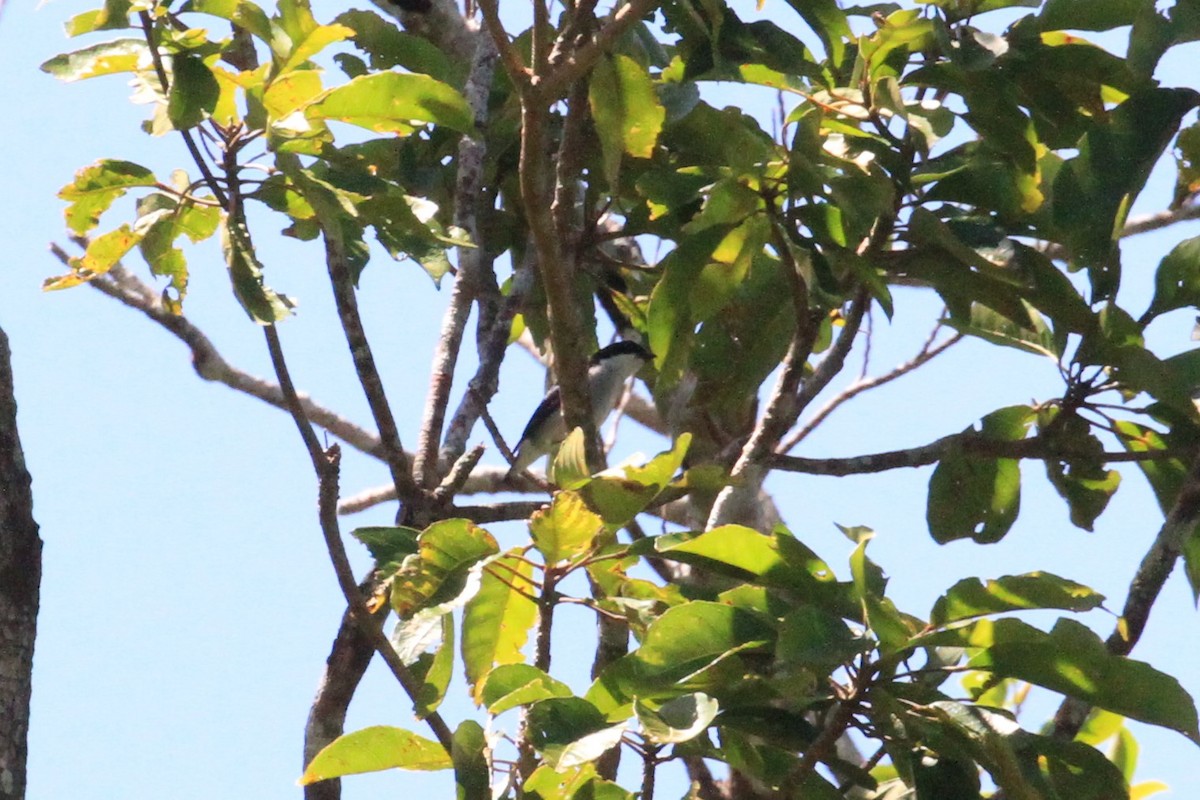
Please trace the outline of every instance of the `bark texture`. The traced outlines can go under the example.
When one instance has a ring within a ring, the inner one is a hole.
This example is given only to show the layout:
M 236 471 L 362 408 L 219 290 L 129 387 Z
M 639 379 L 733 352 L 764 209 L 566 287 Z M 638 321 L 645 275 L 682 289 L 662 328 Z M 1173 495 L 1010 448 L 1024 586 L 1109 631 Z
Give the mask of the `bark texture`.
M 16 409 L 8 339 L 0 328 L 0 800 L 19 800 L 25 796 L 32 667 L 41 572 L 41 542 L 32 512 L 31 480 L 25 465 L 16 424 Z

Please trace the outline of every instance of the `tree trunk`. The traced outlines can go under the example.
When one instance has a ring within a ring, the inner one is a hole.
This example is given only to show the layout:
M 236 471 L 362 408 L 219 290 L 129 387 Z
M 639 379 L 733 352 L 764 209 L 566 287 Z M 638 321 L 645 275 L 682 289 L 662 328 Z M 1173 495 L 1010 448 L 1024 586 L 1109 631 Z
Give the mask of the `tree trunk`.
M 17 429 L 11 358 L 7 337 L 0 328 L 0 800 L 21 800 L 25 795 L 32 666 L 41 573 L 41 542 L 32 512 L 31 480 L 25 465 Z

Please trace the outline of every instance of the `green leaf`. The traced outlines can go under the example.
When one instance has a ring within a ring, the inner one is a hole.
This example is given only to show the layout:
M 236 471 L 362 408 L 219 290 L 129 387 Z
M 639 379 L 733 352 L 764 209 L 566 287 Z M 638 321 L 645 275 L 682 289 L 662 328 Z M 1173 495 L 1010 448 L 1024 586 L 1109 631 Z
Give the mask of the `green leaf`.
M 154 186 L 157 182 L 153 173 L 148 169 L 132 162 L 105 159 L 79 170 L 71 183 L 59 190 L 58 197 L 71 203 L 64 211 L 67 227 L 74 233 L 83 235 L 96 226 L 100 217 L 116 199 L 124 195 L 130 188 Z
M 451 756 L 455 772 L 456 800 L 491 800 L 490 778 L 491 773 L 488 755 L 489 747 L 484 729 L 475 720 L 464 720 L 458 727 L 453 735 Z
M 618 526 L 626 524 L 645 508 L 669 483 L 681 467 L 692 439 L 691 434 L 682 433 L 671 449 L 660 453 L 643 466 L 626 465 L 619 468 L 624 477 L 615 476 L 616 469 L 609 469 L 592 479 L 580 490 L 590 506 L 598 512 L 605 523 L 611 526 Z
M 1132 719 L 1176 730 L 1200 744 L 1196 710 L 1192 699 L 1176 680 L 1144 663 L 1109 653 L 1102 640 L 1088 628 L 1072 620 L 1059 618 L 1049 635 L 1013 618 L 994 621 L 982 620 L 952 632 L 944 640 L 948 644 L 956 640 L 960 646 L 979 650 L 969 664 L 971 668 L 987 670 L 998 676 L 1024 680 Z
M 1038 572 L 990 579 L 985 583 L 977 578 L 967 578 L 958 582 L 935 602 L 930 619 L 931 626 L 940 626 L 966 619 L 1024 609 L 1062 609 L 1081 612 L 1099 607 L 1103 602 L 1104 596 L 1085 586 L 1049 573 Z
M 1053 221 L 1060 229 L 1076 263 L 1090 271 L 1095 301 L 1110 298 L 1120 284 L 1120 267 L 1117 240 L 1129 209 L 1143 187 L 1153 166 L 1177 131 L 1183 116 L 1195 106 L 1200 95 L 1189 89 L 1156 88 L 1135 92 L 1111 113 L 1109 123 L 1092 129 L 1079 144 L 1079 155 L 1063 163 L 1053 183 Z
M 721 709 L 720 703 L 702 692 L 693 692 L 680 697 L 673 698 L 664 703 L 645 702 L 641 700 L 634 704 L 638 722 L 642 727 L 642 734 L 649 740 L 661 745 L 673 744 L 694 739 L 705 731 Z
M 844 594 L 833 573 L 826 563 L 788 532 L 780 530 L 768 535 L 740 525 L 726 525 L 698 534 L 677 534 L 657 537 L 653 542 L 654 553 L 660 557 L 696 565 L 704 570 L 789 591 L 798 599 L 813 602 L 828 610 L 839 612 L 848 610 L 843 604 Z
M 340 737 L 320 751 L 309 764 L 299 781 L 301 785 L 309 785 L 325 779 L 396 768 L 412 770 L 434 771 L 452 768 L 451 758 L 439 744 L 404 729 L 386 726 L 373 726 Z
M 418 539 L 420 532 L 411 528 L 400 526 L 368 526 L 354 529 L 350 534 L 367 547 L 375 562 L 375 567 L 382 575 L 387 576 L 399 569 L 405 558 L 418 552 Z
M 881 650 L 886 653 L 896 652 L 904 647 L 922 625 L 901 614 L 890 599 L 884 596 L 887 580 L 882 570 L 867 557 L 865 552 L 873 535 L 862 535 L 850 558 L 850 562 L 854 586 L 862 607 L 864 617 L 870 630 L 879 640 Z
M 262 265 L 258 260 L 245 225 L 239 220 L 233 220 L 227 214 L 223 214 L 220 228 L 222 247 L 234 290 L 235 295 L 250 318 L 260 324 L 271 324 L 282 320 L 291 314 L 294 303 L 290 298 L 276 292 L 265 285 Z
M 199 125 L 213 110 L 220 96 L 220 86 L 212 72 L 199 56 L 181 54 L 173 57 L 171 82 L 168 94 L 167 114 L 173 126 L 179 131 Z
M 953 451 L 944 457 L 935 470 L 930 480 L 927 510 L 927 519 L 931 535 L 940 545 L 961 538 L 970 538 L 980 543 L 994 543 L 1004 537 L 1016 519 L 1020 504 L 1020 473 L 1018 460 L 982 458 L 959 451 Z M 1023 439 L 1035 415 L 1028 406 L 1013 406 L 995 411 L 983 419 L 980 435 L 989 439 L 1012 441 Z M 974 433 L 970 427 L 965 433 Z
M 70 259 L 71 271 L 61 276 L 46 279 L 43 283 L 43 290 L 59 290 L 81 284 L 107 272 L 140 241 L 141 235 L 125 224 L 117 229 L 96 237 L 88 242 L 84 255 Z
M 433 607 L 446 603 L 465 603 L 478 589 L 478 583 L 473 584 L 469 579 L 474 572 L 476 582 L 483 561 L 498 552 L 498 546 L 491 534 L 467 520 L 452 519 L 433 523 L 421 533 L 418 542 L 419 549 L 417 558 L 408 558 L 393 580 L 391 594 L 392 605 L 399 616 L 406 617 L 421 609 Z
M 604 530 L 604 521 L 588 508 L 579 494 L 569 491 L 560 491 L 555 495 L 550 508 L 537 511 L 532 516 L 529 524 L 533 545 L 542 555 L 547 565 L 552 566 L 565 561 L 570 561 L 594 549 L 597 535 Z
M 995 344 L 1014 348 L 1037 355 L 1046 356 L 1057 361 L 1061 354 L 1053 332 L 1035 308 L 1024 302 L 1029 321 L 1029 325 L 1021 325 L 980 303 L 975 303 L 971 306 L 969 322 L 953 318 L 946 321 L 949 326 L 962 333 L 972 335 Z
M 291 46 L 287 51 L 285 59 L 277 71 L 276 75 L 284 75 L 302 66 L 314 56 L 332 44 L 349 38 L 354 35 L 354 31 L 346 26 L 334 24 L 318 26 L 307 31 L 301 36 L 292 40 Z
M 1145 5 L 1144 0 L 1105 0 L 1099 3 L 1092 0 L 1048 0 L 1038 17 L 1042 30 L 1058 30 L 1106 31 L 1114 28 L 1132 25 Z
M 526 720 L 530 741 L 543 755 L 547 764 L 557 771 L 594 761 L 609 750 L 618 745 L 626 727 L 624 722 L 612 726 L 596 707 L 582 698 L 571 697 L 546 699 L 530 706 Z
M 105 75 L 135 71 L 149 66 L 149 51 L 143 39 L 118 39 L 56 56 L 43 63 L 40 69 L 66 82 L 71 82 Z
M 74 16 L 66 23 L 65 28 L 67 35 L 71 37 L 102 30 L 108 30 L 121 29 L 130 27 L 129 16 L 132 5 L 131 0 L 106 0 L 102 8 L 80 13 Z
M 248 0 L 187 0 L 184 7 L 186 10 L 215 16 L 233 23 L 246 30 L 261 40 L 269 43 L 273 37 L 270 21 L 264 11 L 255 3 Z
M 1191 306 L 1200 307 L 1200 237 L 1194 237 L 1178 243 L 1159 264 L 1155 278 L 1155 294 L 1141 322 L 1145 323 L 1161 314 L 1172 310 Z
M 547 765 L 539 766 L 521 787 L 523 795 L 528 800 L 634 800 L 635 796 L 612 782 L 599 778 L 593 764 L 583 764 L 579 766 L 557 770 Z
M 354 32 L 352 39 L 357 47 L 369 56 L 370 69 L 378 72 L 392 69 L 399 66 L 410 72 L 423 73 L 451 85 L 458 85 L 465 65 L 456 65 L 436 46 L 424 38 L 404 32 L 375 12 L 362 10 L 350 10 L 337 16 L 333 22 L 350 27 Z
M 549 472 L 549 478 L 556 485 L 566 490 L 575 490 L 587 484 L 591 478 L 586 459 L 586 452 L 582 428 L 574 428 L 565 438 L 554 455 Z
M 756 649 L 772 644 L 775 637 L 774 628 L 765 616 L 743 609 L 709 601 L 693 601 L 669 609 L 650 625 L 639 648 L 613 665 L 611 676 L 616 679 L 615 686 L 618 694 L 645 695 L 694 676 L 742 651 Z
M 512 663 L 498 666 L 487 675 L 477 695 L 490 714 L 497 715 L 512 708 L 552 698 L 565 698 L 573 695 L 569 686 L 555 679 L 536 667 L 522 663 Z
M 1052 795 L 1038 765 L 1038 754 L 1028 746 L 1031 736 L 1006 715 L 988 709 L 947 700 L 933 702 L 923 710 L 935 724 L 922 724 L 923 739 L 930 740 L 939 751 L 962 752 L 981 765 L 991 776 L 997 787 L 1014 800 L 1041 800 Z
M 194 243 L 207 239 L 215 233 L 220 223 L 220 211 L 217 207 L 196 205 L 189 203 L 180 206 L 175 197 L 157 191 L 137 202 L 138 218 L 133 228 L 141 237 L 139 249 L 154 275 L 169 278 L 169 285 L 163 289 L 162 300 L 165 307 L 175 313 L 180 313 L 183 300 L 186 295 L 189 277 L 186 260 L 182 251 L 174 245 L 180 235 L 185 235 Z
M 413 699 L 415 716 L 419 719 L 425 719 L 439 707 L 444 699 L 453 673 L 455 631 L 454 616 L 450 613 L 435 614 L 428 612 L 420 612 L 415 619 L 400 622 L 397 627 L 398 631 L 410 623 L 416 622 L 423 614 L 430 613 L 431 621 L 440 628 L 440 633 L 433 645 L 433 651 L 421 653 L 409 666 L 413 675 L 420 683 Z
M 814 666 L 828 669 L 850 662 L 855 656 L 873 649 L 875 644 L 871 638 L 853 630 L 837 615 L 812 606 L 804 605 L 787 614 L 780 623 L 776 653 L 777 660 L 787 665 Z
M 521 550 L 513 550 L 485 563 L 478 593 L 468 602 L 464 610 L 461 652 L 467 680 L 473 691 L 476 702 L 480 701 L 484 677 L 494 673 L 493 666 L 522 662 L 523 658 L 521 651 L 527 640 L 529 631 L 537 617 L 537 605 L 527 597 L 540 591 L 532 579 L 533 567 L 527 559 L 520 557 Z
M 306 114 L 310 121 L 338 120 L 374 131 L 407 135 L 426 123 L 442 125 L 467 134 L 474 132 L 474 116 L 463 97 L 450 86 L 426 75 L 383 72 L 354 78 L 346 84 L 328 91 L 306 108 Z
M 836 0 L 788 0 L 788 4 L 798 13 L 820 38 L 832 64 L 836 67 L 842 64 L 845 53 L 846 41 L 854 38 L 845 13 L 839 6 Z
M 663 703 L 657 703 L 639 700 L 635 704 L 635 711 L 644 736 L 651 741 L 660 744 L 674 744 L 688 741 L 702 734 L 717 716 L 721 707 L 716 700 L 700 691 L 673 698 Z
M 589 86 L 589 103 L 604 159 L 605 173 L 610 185 L 616 187 L 622 155 L 627 154 L 636 158 L 649 158 L 653 153 L 667 113 L 656 95 L 654 84 L 646 70 L 630 57 L 617 54 L 601 58 L 594 67 Z

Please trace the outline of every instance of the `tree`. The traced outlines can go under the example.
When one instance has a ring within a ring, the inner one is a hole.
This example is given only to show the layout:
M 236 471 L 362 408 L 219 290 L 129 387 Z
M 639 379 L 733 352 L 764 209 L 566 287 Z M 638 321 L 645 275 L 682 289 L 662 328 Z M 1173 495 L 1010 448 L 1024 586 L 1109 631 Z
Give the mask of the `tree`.
M 33 515 L 31 480 L 26 468 L 17 426 L 15 392 L 8 338 L 0 328 L 0 575 L 3 579 L 0 594 L 0 711 L 0 798 L 24 798 L 26 782 L 26 765 L 32 684 L 32 664 L 36 631 L 41 571 L 41 542 Z
M 652 797 L 661 766 L 682 763 L 697 797 L 878 796 L 979 797 L 982 773 L 1007 797 L 1127 797 L 1133 766 L 1124 717 L 1163 726 L 1200 741 L 1194 702 L 1176 679 L 1130 657 L 1164 581 L 1180 559 L 1197 589 L 1196 357 L 1159 357 L 1144 341 L 1153 320 L 1198 305 L 1196 240 L 1183 241 L 1159 266 L 1154 297 L 1144 309 L 1123 306 L 1120 236 L 1193 216 L 1197 126 L 1183 126 L 1200 95 L 1154 80 L 1163 54 L 1200 36 L 1193 4 L 990 1 L 844 7 L 832 0 L 794 1 L 779 19 L 747 22 L 727 4 L 633 0 L 603 12 L 595 3 L 533 4 L 531 25 L 520 33 L 491 0 L 460 10 L 441 0 L 383 3 L 320 23 L 305 2 L 283 0 L 272 13 L 248 0 L 196 0 L 180 7 L 115 0 L 68 23 L 73 35 L 131 28 L 134 33 L 49 60 L 44 69 L 68 80 L 127 72 L 152 110 L 148 132 L 179 132 L 199 174 L 163 180 L 133 161 L 100 160 L 62 189 L 70 233 L 83 249 L 46 288 L 88 284 L 146 315 L 190 346 L 198 373 L 283 408 L 294 420 L 319 482 L 319 520 L 347 606 L 305 734 L 307 796 L 338 797 L 340 775 L 394 767 L 452 770 L 461 797 L 487 797 L 492 782 L 525 797 L 632 796 L 616 779 L 622 752 L 640 760 L 640 794 Z M 1114 462 L 1137 462 L 1165 514 L 1107 641 L 1068 615 L 1042 631 L 1018 615 L 1029 608 L 1085 614 L 1104 600 L 1089 587 L 1046 572 L 955 581 L 924 615 L 899 611 L 867 550 L 872 531 L 846 528 L 856 548 L 842 577 L 780 519 L 763 484 L 771 473 L 849 475 L 931 464 L 927 524 L 936 541 L 999 542 L 1019 515 L 1021 459 L 1041 461 L 1076 525 L 1090 530 L 1120 484 Z M 846 458 L 801 458 L 788 453 L 850 397 L 921 368 L 964 336 L 1057 364 L 1061 393 L 992 412 L 975 427 L 911 449 Z M 345 337 L 377 434 L 357 427 L 296 391 L 279 334 L 294 302 L 265 282 L 275 272 L 257 256 L 269 212 L 287 217 L 286 235 L 320 244 Z M 357 304 L 356 283 L 369 261 L 368 228 L 384 252 L 415 261 L 450 291 L 417 442 L 406 451 Z M 510 341 L 523 333 L 552 362 L 570 435 L 553 461 L 551 500 L 462 504 L 468 494 L 545 490 L 540 481 L 479 465 L 484 451 L 466 445 L 480 419 L 507 452 L 487 412 Z M 663 437 L 663 452 L 646 463 L 610 471 L 588 411 L 586 358 L 608 330 L 646 342 L 656 359 L 642 379 L 653 400 L 625 407 Z M 219 237 L 237 302 L 262 328 L 278 383 L 257 382 L 230 365 L 184 314 L 189 272 L 179 240 Z M 340 445 L 323 446 L 314 425 L 387 465 L 398 524 L 354 531 L 376 558 L 376 571 L 357 580 L 345 553 L 338 520 Z M 938 295 L 944 306 L 923 349 L 891 373 L 854 380 L 816 409 L 813 403 L 843 375 L 849 354 L 884 334 L 867 317 L 896 314 L 899 285 Z M 341 735 L 346 706 L 375 651 L 387 663 L 427 731 L 379 727 Z M 557 608 L 570 602 L 594 610 L 598 627 L 590 688 L 573 687 L 556 677 L 551 635 Z M 702 89 L 717 81 L 773 90 L 781 100 L 775 124 L 705 101 Z M 1180 178 L 1163 216 L 1130 223 L 1128 209 L 1172 143 Z M 1036 734 L 1013 721 L 1022 682 L 1063 696 L 1051 728 Z M 453 725 L 439 713 L 459 650 L 478 715 Z M 473 312 L 478 370 L 451 413 L 451 383 Z M 1069 32 L 1128 29 L 1129 53 L 1124 59 Z M 134 221 L 99 227 L 109 206 L 129 192 L 138 197 Z M 528 539 L 504 549 L 488 527 L 528 519 Z M 511 745 L 487 736 L 480 720 L 516 714 Z M 119 263 L 136 248 L 163 289 L 155 290 Z M 641 521 L 660 517 L 665 533 L 648 535 Z M 670 250 L 661 260 L 642 256 L 650 243 Z M 1111 760 L 1095 747 L 1116 737 Z

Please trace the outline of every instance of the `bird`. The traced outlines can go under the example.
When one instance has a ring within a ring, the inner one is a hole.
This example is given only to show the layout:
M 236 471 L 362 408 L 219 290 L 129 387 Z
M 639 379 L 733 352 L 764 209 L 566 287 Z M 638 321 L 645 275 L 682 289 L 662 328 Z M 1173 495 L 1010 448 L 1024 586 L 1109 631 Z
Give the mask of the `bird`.
M 596 352 L 589 360 L 588 378 L 593 424 L 599 428 L 620 399 L 626 382 L 653 358 L 653 354 L 637 342 L 625 340 L 613 343 Z M 552 387 L 530 418 L 517 445 L 510 475 L 524 471 L 539 458 L 548 453 L 565 439 L 567 432 L 562 412 L 560 391 L 557 385 Z

